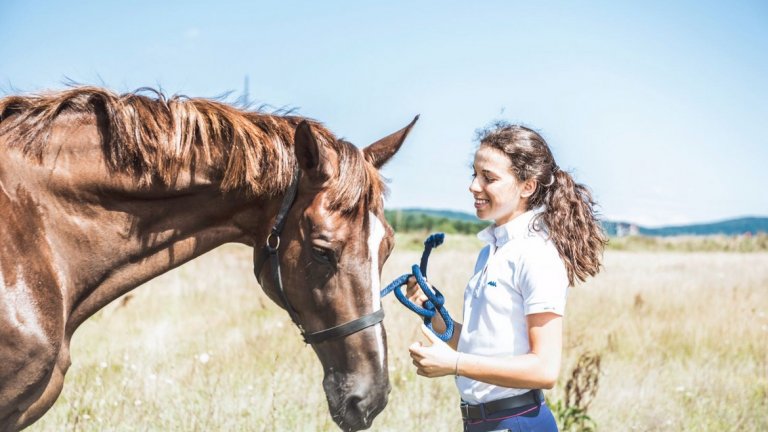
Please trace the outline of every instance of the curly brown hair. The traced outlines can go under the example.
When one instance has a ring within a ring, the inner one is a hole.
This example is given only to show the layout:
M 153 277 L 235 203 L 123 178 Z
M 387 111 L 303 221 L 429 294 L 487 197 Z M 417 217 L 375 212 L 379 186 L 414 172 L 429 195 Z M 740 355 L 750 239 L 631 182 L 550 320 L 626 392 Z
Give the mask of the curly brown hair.
M 600 271 L 602 255 L 607 239 L 596 214 L 595 208 L 596 204 L 587 186 L 575 182 L 572 176 L 559 168 L 547 143 L 539 133 L 527 127 L 503 122 L 497 122 L 484 129 L 478 131 L 478 139 L 481 147 L 486 146 L 500 150 L 507 155 L 511 163 L 511 172 L 520 183 L 533 178 L 536 183 L 536 189 L 527 202 L 528 210 L 544 206 L 544 211 L 533 220 L 542 222 L 565 264 L 571 286 L 578 280 L 584 282 L 587 277 L 596 275 Z M 534 227 L 541 226 L 541 223 L 533 223 Z

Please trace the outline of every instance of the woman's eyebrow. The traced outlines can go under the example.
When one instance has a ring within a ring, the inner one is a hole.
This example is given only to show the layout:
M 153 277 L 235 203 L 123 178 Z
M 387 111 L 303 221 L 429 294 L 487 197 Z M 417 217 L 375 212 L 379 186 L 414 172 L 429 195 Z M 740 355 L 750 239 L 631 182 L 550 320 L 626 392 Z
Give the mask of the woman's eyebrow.
M 481 169 L 480 172 L 485 175 L 494 175 L 495 177 L 496 173 L 494 171 L 487 169 Z M 477 169 L 475 165 L 473 164 L 472 163 L 471 169 L 475 172 L 477 172 Z

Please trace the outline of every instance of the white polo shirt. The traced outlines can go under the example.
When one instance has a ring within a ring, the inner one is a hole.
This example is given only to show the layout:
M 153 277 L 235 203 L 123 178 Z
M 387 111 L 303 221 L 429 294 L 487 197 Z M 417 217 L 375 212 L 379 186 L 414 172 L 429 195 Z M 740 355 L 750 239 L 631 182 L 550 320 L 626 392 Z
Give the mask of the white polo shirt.
M 463 325 L 458 344 L 458 351 L 485 356 L 502 357 L 526 354 L 530 352 L 526 315 L 545 312 L 552 312 L 562 316 L 565 308 L 567 291 L 569 284 L 566 269 L 553 242 L 549 239 L 546 230 L 537 231 L 532 228 L 533 219 L 539 210 L 531 210 L 500 226 L 492 225 L 479 233 L 478 237 L 489 244 L 480 252 L 475 268 L 475 272 L 465 289 Z M 473 404 L 483 403 L 524 393 L 529 389 L 507 388 L 480 382 L 459 375 L 455 381 L 463 401 Z

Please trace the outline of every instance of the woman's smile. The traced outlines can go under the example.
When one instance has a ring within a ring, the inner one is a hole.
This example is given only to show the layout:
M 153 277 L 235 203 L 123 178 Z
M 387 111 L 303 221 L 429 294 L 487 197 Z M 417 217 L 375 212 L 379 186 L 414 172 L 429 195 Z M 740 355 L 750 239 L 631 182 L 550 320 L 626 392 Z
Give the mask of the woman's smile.
M 473 197 L 477 217 L 482 220 L 492 220 L 498 225 L 502 225 L 527 210 L 527 198 L 533 190 L 529 182 L 522 183 L 517 180 L 512 172 L 509 158 L 501 151 L 491 147 L 481 146 L 476 153 L 473 168 L 473 180 L 470 185 L 469 190 Z
M 474 205 L 477 210 L 481 209 L 489 205 L 489 201 L 487 199 L 483 199 L 479 198 L 476 197 L 474 201 Z

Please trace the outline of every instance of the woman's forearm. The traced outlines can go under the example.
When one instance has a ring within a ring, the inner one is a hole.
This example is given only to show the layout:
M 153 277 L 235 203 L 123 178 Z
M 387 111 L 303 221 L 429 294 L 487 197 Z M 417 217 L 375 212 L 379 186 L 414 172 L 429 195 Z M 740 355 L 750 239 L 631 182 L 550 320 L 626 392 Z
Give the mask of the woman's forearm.
M 527 320 L 529 332 L 530 350 L 527 354 L 503 357 L 490 357 L 462 352 L 456 350 L 463 325 L 457 323 L 453 337 L 447 342 L 443 342 L 427 329 L 423 328 L 424 334 L 433 345 L 425 346 L 419 342 L 412 344 L 409 350 L 418 374 L 427 377 L 436 377 L 455 374 L 478 381 L 510 388 L 526 388 L 549 389 L 553 387 L 559 376 L 562 345 L 562 317 L 556 314 L 547 312 L 528 315 Z
M 528 354 L 506 357 L 488 357 L 459 352 L 457 367 L 458 374 L 475 380 L 505 387 L 549 389 L 553 387 L 558 377 L 560 369 L 562 345 L 562 317 L 548 312 L 528 315 L 527 322 L 529 331 L 530 349 Z
M 559 374 L 559 361 L 548 361 L 534 353 L 504 358 L 482 356 L 464 353 L 459 353 L 457 364 L 458 375 L 494 385 L 513 388 L 550 389 L 555 385 Z

